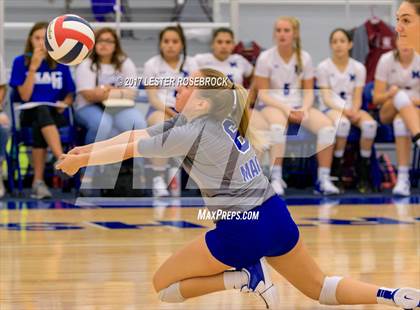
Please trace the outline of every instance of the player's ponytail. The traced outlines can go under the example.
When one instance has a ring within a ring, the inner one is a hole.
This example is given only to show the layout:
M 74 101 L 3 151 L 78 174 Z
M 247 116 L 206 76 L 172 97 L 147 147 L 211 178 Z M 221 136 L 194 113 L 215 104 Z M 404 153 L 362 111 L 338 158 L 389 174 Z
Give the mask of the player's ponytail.
M 200 70 L 201 74 L 205 77 L 225 78 L 226 84 L 223 85 L 209 86 L 200 89 L 200 96 L 211 100 L 212 106 L 209 112 L 211 116 L 218 120 L 222 120 L 229 117 L 236 123 L 240 135 L 248 139 L 256 150 L 260 151 L 263 149 L 264 141 L 250 126 L 250 111 L 249 113 L 250 100 L 248 100 L 248 93 L 244 87 L 238 84 L 234 84 L 222 73 L 216 70 L 205 68 Z
M 180 24 L 177 24 L 176 28 L 178 29 L 178 33 L 180 37 L 182 43 L 183 49 L 183 56 L 181 64 L 179 69 L 181 73 L 183 71 L 183 67 L 185 63 L 187 56 L 187 45 L 185 35 L 183 29 Z

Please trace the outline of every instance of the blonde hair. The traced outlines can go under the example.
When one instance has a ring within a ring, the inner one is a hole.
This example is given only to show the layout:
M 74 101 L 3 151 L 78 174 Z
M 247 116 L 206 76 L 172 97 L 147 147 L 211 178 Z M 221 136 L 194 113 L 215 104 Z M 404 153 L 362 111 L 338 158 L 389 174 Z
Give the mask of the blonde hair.
M 300 74 L 303 70 L 302 58 L 301 53 L 302 47 L 301 43 L 300 30 L 300 24 L 299 20 L 295 17 L 291 16 L 282 16 L 277 19 L 277 20 L 275 24 L 275 28 L 279 21 L 285 21 L 289 22 L 292 26 L 293 32 L 295 36 L 294 42 L 294 46 L 293 47 L 296 53 L 297 57 L 297 74 Z
M 199 88 L 199 96 L 205 99 L 209 99 L 211 102 L 211 106 L 209 114 L 217 120 L 222 120 L 229 117 L 234 121 L 238 128 L 239 134 L 243 137 L 247 138 L 257 151 L 261 151 L 264 145 L 264 141 L 250 126 L 250 111 L 249 113 L 250 101 L 246 89 L 241 85 L 232 83 L 224 74 L 216 70 L 207 68 L 204 68 L 199 70 L 201 74 L 205 77 L 223 78 L 227 81 L 226 86 L 222 83 L 211 86 L 207 85 Z

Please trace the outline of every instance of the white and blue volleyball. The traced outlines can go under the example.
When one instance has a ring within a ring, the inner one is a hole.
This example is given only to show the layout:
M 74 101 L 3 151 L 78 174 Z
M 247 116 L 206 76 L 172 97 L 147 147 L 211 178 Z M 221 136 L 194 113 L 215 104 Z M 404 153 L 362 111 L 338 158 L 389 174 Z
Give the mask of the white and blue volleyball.
M 77 65 L 87 58 L 94 47 L 95 41 L 94 31 L 88 22 L 79 16 L 69 14 L 57 17 L 49 23 L 46 31 L 45 42 L 46 49 L 51 57 L 58 62 L 67 65 Z

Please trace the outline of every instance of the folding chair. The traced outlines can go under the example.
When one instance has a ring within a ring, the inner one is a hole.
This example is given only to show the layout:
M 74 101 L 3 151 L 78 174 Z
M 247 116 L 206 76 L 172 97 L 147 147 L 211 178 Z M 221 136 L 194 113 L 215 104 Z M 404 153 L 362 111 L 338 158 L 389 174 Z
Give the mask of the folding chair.
M 33 135 L 31 127 L 20 127 L 18 124 L 18 114 L 14 107 L 22 102 L 16 89 L 11 89 L 10 94 L 11 120 L 12 124 L 11 129 L 11 148 L 9 158 L 11 170 L 11 173 L 14 177 L 17 173 L 18 194 L 22 194 L 23 190 L 23 179 L 21 165 L 19 157 L 21 153 L 20 146 L 24 145 L 30 148 L 33 144 Z M 58 128 L 62 145 L 68 149 L 74 146 L 75 136 L 75 130 L 72 109 L 70 108 L 64 111 L 65 115 L 68 120 L 68 126 L 60 127 Z M 76 186 L 80 183 L 78 175 L 77 173 L 73 178 Z M 26 171 L 26 175 L 28 175 L 30 168 L 30 163 Z

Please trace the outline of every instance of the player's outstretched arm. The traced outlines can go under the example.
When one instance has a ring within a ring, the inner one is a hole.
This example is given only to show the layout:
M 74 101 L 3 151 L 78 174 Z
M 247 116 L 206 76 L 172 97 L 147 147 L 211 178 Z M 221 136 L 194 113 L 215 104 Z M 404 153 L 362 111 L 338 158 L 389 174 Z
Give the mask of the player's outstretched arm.
M 68 154 L 70 155 L 74 155 L 90 153 L 93 151 L 115 145 L 131 143 L 138 140 L 143 139 L 150 138 L 150 135 L 148 134 L 146 129 L 127 131 L 121 134 L 109 139 L 93 143 L 83 146 L 76 147 L 71 150 Z
M 135 141 L 130 143 L 112 145 L 107 147 L 95 149 L 95 150 L 89 153 L 75 154 L 65 154 L 60 157 L 59 161 L 56 165 L 56 169 L 60 170 L 67 174 L 71 176 L 77 173 L 79 169 L 85 167 L 90 166 L 103 165 L 115 163 L 134 157 L 134 152 L 137 144 Z M 140 156 L 136 152 L 135 156 Z

